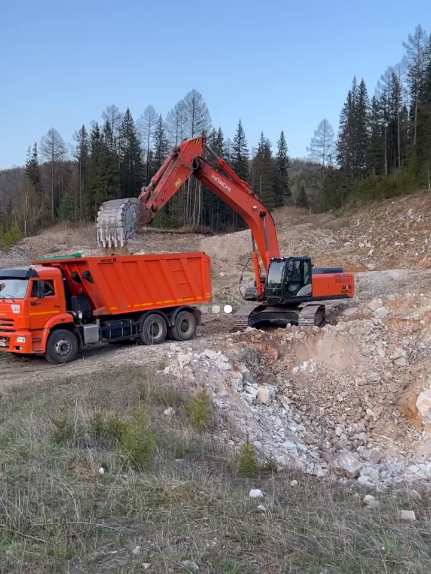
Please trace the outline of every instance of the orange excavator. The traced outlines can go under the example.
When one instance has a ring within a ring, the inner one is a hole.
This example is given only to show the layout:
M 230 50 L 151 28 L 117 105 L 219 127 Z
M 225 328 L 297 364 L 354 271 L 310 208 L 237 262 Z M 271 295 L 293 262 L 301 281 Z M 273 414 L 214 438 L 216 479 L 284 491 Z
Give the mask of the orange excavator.
M 263 323 L 292 324 L 303 326 L 319 326 L 325 321 L 325 307 L 323 301 L 354 298 L 354 276 L 350 273 L 345 273 L 341 267 L 314 267 L 310 257 L 282 257 L 280 253 L 275 225 L 271 215 L 248 184 L 237 176 L 225 161 L 211 150 L 203 136 L 184 141 L 174 149 L 147 187 L 142 188 L 140 197 L 111 200 L 102 204 L 97 217 L 97 244 L 106 249 L 123 248 L 136 231 L 152 221 L 155 215 L 192 175 L 241 216 L 250 228 L 252 236 L 252 256 L 255 276 L 254 287 L 248 288 L 242 297 L 249 303 L 234 314 L 234 330 L 240 330 Z M 205 150 L 223 172 L 217 171 L 204 156 Z

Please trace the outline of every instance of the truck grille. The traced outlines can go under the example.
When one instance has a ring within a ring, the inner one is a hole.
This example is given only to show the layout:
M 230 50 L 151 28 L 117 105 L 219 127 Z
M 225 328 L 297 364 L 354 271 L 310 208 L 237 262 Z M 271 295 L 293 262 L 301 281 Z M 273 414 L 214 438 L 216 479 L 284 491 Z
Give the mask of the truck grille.
M 14 329 L 14 319 L 2 318 L 0 318 L 0 332 L 3 331 L 13 331 Z

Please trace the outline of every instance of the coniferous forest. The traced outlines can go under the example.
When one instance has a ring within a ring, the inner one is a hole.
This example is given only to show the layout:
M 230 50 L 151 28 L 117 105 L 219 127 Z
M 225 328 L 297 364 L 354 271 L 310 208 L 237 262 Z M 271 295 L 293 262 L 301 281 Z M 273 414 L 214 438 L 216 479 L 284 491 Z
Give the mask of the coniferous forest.
M 209 145 L 218 155 L 223 157 L 238 175 L 249 182 L 269 211 L 284 205 L 295 205 L 317 211 L 337 210 L 349 205 L 392 197 L 422 189 L 431 189 L 431 36 L 419 24 L 402 44 L 404 55 L 401 61 L 385 70 L 371 94 L 363 78 L 354 76 L 341 111 L 337 131 L 325 118 L 319 123 L 307 149 L 308 157 L 304 159 L 289 159 L 288 140 L 295 135 L 281 129 L 278 141 L 271 143 L 262 132 L 256 148 L 251 148 L 240 119 L 232 138 L 226 137 L 223 127 L 215 126 L 202 94 L 193 88 L 164 118 L 150 105 L 135 119 L 129 109 L 122 111 L 115 105 L 108 106 L 98 121 L 77 127 L 72 144 L 67 144 L 55 128 L 51 128 L 43 137 L 28 148 L 24 167 L 0 171 L 0 247 L 14 243 L 20 236 L 32 234 L 58 221 L 75 222 L 94 221 L 100 204 L 109 199 L 136 196 L 158 170 L 173 147 L 184 139 L 205 135 Z M 156 217 L 152 225 L 169 228 L 192 227 L 218 232 L 242 229 L 244 224 L 237 215 L 192 177 Z

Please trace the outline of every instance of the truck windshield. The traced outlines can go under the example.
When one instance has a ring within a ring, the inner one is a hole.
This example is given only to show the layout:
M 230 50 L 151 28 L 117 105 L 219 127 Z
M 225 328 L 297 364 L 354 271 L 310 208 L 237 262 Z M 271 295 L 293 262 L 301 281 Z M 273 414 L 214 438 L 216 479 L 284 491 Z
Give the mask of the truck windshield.
M 8 279 L 0 278 L 0 299 L 24 299 L 26 295 L 29 282 L 29 279 Z

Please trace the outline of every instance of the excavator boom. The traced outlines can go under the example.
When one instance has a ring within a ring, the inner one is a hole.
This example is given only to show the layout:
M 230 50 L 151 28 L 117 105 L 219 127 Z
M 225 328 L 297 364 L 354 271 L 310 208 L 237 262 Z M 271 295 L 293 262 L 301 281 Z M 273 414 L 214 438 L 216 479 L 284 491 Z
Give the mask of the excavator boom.
M 320 324 L 324 318 L 325 309 L 321 302 L 328 299 L 352 298 L 354 294 L 354 277 L 338 269 L 323 268 L 313 271 L 310 257 L 281 257 L 273 218 L 248 184 L 237 176 L 222 158 L 218 157 L 205 143 L 205 138 L 199 137 L 183 142 L 175 148 L 148 185 L 142 189 L 139 197 L 109 201 L 102 205 L 98 214 L 97 225 L 98 243 L 106 248 L 122 248 L 138 229 L 148 224 L 180 188 L 193 176 L 242 217 L 251 230 L 253 243 L 253 261 L 256 286 L 247 290 L 244 297 L 247 301 L 260 302 L 258 306 L 250 305 L 238 311 L 235 316 L 235 328 L 242 329 L 247 326 L 269 321 L 307 325 Z M 220 171 L 214 169 L 204 157 L 204 150 L 210 152 L 215 158 Z M 266 280 L 261 273 L 258 251 L 266 274 Z
M 272 217 L 247 183 L 240 179 L 231 169 L 222 158 L 218 158 L 211 150 L 207 148 L 217 159 L 217 163 L 231 179 L 217 171 L 202 157 L 205 147 L 205 138 L 201 137 L 185 141 L 176 147 L 153 178 L 148 186 L 143 188 L 139 197 L 122 199 L 105 202 L 100 208 L 97 219 L 97 236 L 99 244 L 104 248 L 123 247 L 136 231 L 150 222 L 157 213 L 192 175 L 221 199 L 242 217 L 249 227 L 260 254 L 263 265 L 266 271 L 271 258 L 280 256 L 275 226 Z M 255 251 L 254 262 L 258 291 L 261 292 L 259 262 Z

